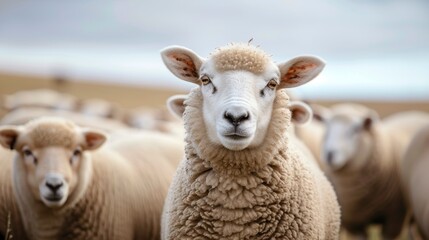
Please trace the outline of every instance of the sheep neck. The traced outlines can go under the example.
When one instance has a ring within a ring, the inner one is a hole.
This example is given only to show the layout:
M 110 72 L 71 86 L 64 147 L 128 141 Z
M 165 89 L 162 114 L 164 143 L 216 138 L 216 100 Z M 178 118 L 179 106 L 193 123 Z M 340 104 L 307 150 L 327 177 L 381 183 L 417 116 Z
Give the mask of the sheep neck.
M 196 88 L 191 92 L 187 101 L 185 102 L 186 108 L 184 115 L 186 134 L 186 146 L 185 150 L 187 159 L 198 159 L 202 160 L 203 165 L 206 170 L 212 169 L 218 173 L 223 174 L 237 176 L 248 175 L 261 170 L 267 166 L 274 158 L 280 152 L 287 150 L 287 130 L 290 125 L 291 117 L 291 112 L 287 107 L 289 99 L 284 90 L 277 91 L 277 96 L 273 104 L 273 110 L 270 123 L 264 141 L 260 146 L 253 148 L 247 148 L 243 150 L 237 151 L 230 150 L 221 145 L 213 144 L 207 136 L 202 110 L 202 104 L 203 100 L 200 88 Z

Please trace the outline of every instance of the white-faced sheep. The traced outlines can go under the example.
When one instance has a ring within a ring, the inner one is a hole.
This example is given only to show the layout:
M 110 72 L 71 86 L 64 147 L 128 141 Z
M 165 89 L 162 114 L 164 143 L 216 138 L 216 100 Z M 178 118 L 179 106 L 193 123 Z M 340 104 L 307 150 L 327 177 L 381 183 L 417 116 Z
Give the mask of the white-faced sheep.
M 12 169 L 13 192 L 19 209 L 25 230 L 29 239 L 159 239 L 162 208 L 169 184 L 175 169 L 172 159 L 181 159 L 183 155 L 183 144 L 171 138 L 144 136 L 117 142 L 99 149 L 106 139 L 103 133 L 78 127 L 69 121 L 57 118 L 41 118 L 30 122 L 23 126 L 7 126 L 0 128 L 0 143 L 5 147 L 16 151 Z
M 414 219 L 422 235 L 427 239 L 429 239 L 429 189 L 427 185 L 429 182 L 428 168 L 429 170 L 429 119 L 427 125 L 418 132 L 409 145 L 402 161 L 401 171 L 404 190 L 407 202 L 411 210 Z
M 233 44 L 218 49 L 207 60 L 200 57 L 192 51 L 182 47 L 170 47 L 162 50 L 162 58 L 168 69 L 179 78 L 200 85 L 192 91 L 185 103 L 184 121 L 186 132 L 186 158 L 179 166 L 169 192 L 164 209 L 161 235 L 163 239 L 337 239 L 339 230 L 339 207 L 332 187 L 323 174 L 313 162 L 296 149 L 292 135 L 288 131 L 292 114 L 288 108 L 289 97 L 281 89 L 301 85 L 313 79 L 323 69 L 324 63 L 315 57 L 298 57 L 278 65 L 274 64 L 266 53 L 256 47 L 246 44 Z
M 364 106 L 356 104 L 339 104 L 326 109 L 322 113 L 315 111 L 315 118 L 323 121 L 327 126 L 322 147 L 322 156 L 328 177 L 332 182 L 337 193 L 342 212 L 342 226 L 354 236 L 367 237 L 366 228 L 371 224 L 376 223 L 381 224 L 383 237 L 389 239 L 397 237 L 400 233 L 405 219 L 406 209 L 400 185 L 399 166 L 405 148 L 427 115 L 416 112 L 401 113 L 393 115 L 379 122 L 376 112 Z

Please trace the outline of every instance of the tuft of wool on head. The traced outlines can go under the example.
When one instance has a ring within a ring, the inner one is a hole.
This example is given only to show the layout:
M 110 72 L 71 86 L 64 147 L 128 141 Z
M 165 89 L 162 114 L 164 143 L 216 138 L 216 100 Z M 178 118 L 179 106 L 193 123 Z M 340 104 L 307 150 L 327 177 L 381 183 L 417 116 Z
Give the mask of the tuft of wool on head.
M 222 72 L 234 70 L 245 70 L 251 72 L 255 74 L 259 74 L 263 72 L 267 64 L 271 59 L 269 55 L 261 49 L 255 46 L 251 45 L 247 43 L 235 43 L 237 44 L 232 44 L 216 49 L 216 51 L 211 54 L 211 58 L 214 60 L 216 69 L 217 71 Z
M 75 127 L 73 123 L 66 120 L 61 119 L 57 118 L 41 118 L 29 122 L 27 125 L 28 131 L 29 136 L 36 148 L 41 148 L 51 146 L 62 146 L 67 148 L 71 148 L 76 139 L 75 132 Z

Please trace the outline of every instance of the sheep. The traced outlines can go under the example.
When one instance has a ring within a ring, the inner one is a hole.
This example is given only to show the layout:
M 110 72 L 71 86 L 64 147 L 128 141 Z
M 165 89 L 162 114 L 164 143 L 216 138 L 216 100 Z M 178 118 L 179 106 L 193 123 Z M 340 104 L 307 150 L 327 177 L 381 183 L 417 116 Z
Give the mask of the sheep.
M 429 169 L 429 119 L 426 125 L 414 136 L 407 149 L 404 156 L 401 167 L 401 172 L 402 182 L 407 202 L 410 208 L 414 218 L 420 231 L 425 238 L 429 240 L 429 192 L 427 186 L 429 179 L 427 173 L 427 169 Z
M 89 98 L 91 99 L 87 99 L 79 100 L 74 111 L 78 112 L 86 116 L 98 117 L 102 118 L 113 119 L 122 119 L 123 115 L 123 113 L 118 105 L 109 101 L 103 99 L 93 98 Z
M 52 109 L 61 110 L 68 110 L 72 111 L 76 107 L 77 99 L 73 96 L 66 94 L 57 92 L 53 90 L 47 89 L 35 89 L 33 90 L 29 90 L 19 91 L 13 94 L 6 95 L 3 100 L 3 107 L 9 111 L 23 107 L 36 107 Z
M 153 109 L 145 108 L 141 107 L 141 108 L 131 110 L 125 115 L 124 122 L 128 125 L 134 128 L 150 130 L 157 131 L 174 135 L 183 138 L 184 132 L 183 123 L 181 119 L 174 116 L 166 109 L 160 108 Z
M 297 150 L 293 135 L 288 132 L 291 119 L 291 111 L 287 108 L 289 100 L 287 94 L 281 89 L 299 86 L 313 79 L 323 69 L 324 63 L 319 58 L 307 56 L 298 57 L 276 66 L 264 51 L 249 44 L 233 44 L 218 49 L 206 61 L 191 50 L 176 46 L 165 48 L 160 55 L 168 69 L 178 78 L 200 85 L 191 91 L 185 103 L 184 121 L 186 136 L 185 158 L 179 165 L 169 190 L 163 212 L 161 239 L 338 239 L 340 219 L 339 205 L 332 187 L 317 165 Z
M 322 113 L 315 110 L 314 119 L 319 119 L 327 126 L 322 146 L 322 158 L 327 176 L 334 185 L 342 211 L 342 225 L 352 236 L 367 238 L 366 229 L 370 224 L 377 223 L 381 224 L 383 237 L 387 239 L 393 239 L 401 233 L 407 211 L 400 185 L 399 167 L 405 147 L 414 133 L 420 128 L 428 115 L 420 112 L 407 112 L 394 114 L 380 121 L 377 113 L 373 110 L 359 104 L 346 103 L 333 106 L 329 109 L 325 109 Z
M 72 121 L 81 126 L 95 128 L 106 132 L 110 132 L 114 131 L 119 130 L 129 129 L 129 127 L 121 122 L 116 120 L 103 118 L 94 116 L 85 116 L 79 113 L 67 111 L 60 110 L 44 109 L 46 108 L 21 107 L 6 114 L 0 121 L 0 125 L 20 125 L 25 124 L 30 121 L 37 118 L 45 116 L 49 116 L 60 117 L 68 119 Z
M 22 126 L 4 126 L 0 128 L 0 145 L 16 152 L 12 165 L 12 186 L 25 231 L 28 239 L 159 239 L 161 211 L 168 187 L 175 169 L 174 163 L 183 156 L 183 143 L 160 133 L 154 133 L 111 143 L 103 144 L 106 140 L 105 134 L 95 130 L 80 127 L 65 119 L 47 117 L 33 120 Z

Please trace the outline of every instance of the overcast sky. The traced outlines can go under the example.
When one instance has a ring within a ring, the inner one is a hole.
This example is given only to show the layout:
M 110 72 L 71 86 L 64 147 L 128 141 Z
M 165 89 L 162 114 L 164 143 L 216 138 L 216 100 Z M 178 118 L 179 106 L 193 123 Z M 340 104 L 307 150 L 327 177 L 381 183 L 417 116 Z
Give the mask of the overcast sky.
M 17 71 L 44 75 L 63 74 L 71 78 L 81 78 L 93 80 L 102 80 L 140 85 L 176 87 L 187 90 L 192 86 L 177 79 L 165 69 L 159 56 L 159 50 L 168 45 L 183 45 L 206 57 L 214 48 L 232 42 L 246 42 L 250 39 L 273 56 L 274 61 L 280 62 L 301 54 L 313 54 L 325 59 L 327 63 L 326 69 L 317 79 L 298 90 L 305 97 L 313 98 L 370 99 L 429 99 L 429 0 L 362 0 L 352 1 L 328 0 L 324 1 L 308 0 L 221 1 L 159 0 L 155 1 L 115 0 L 77 0 L 69 1 L 47 0 L 40 1 L 0 0 L 0 69 L 6 71 Z

